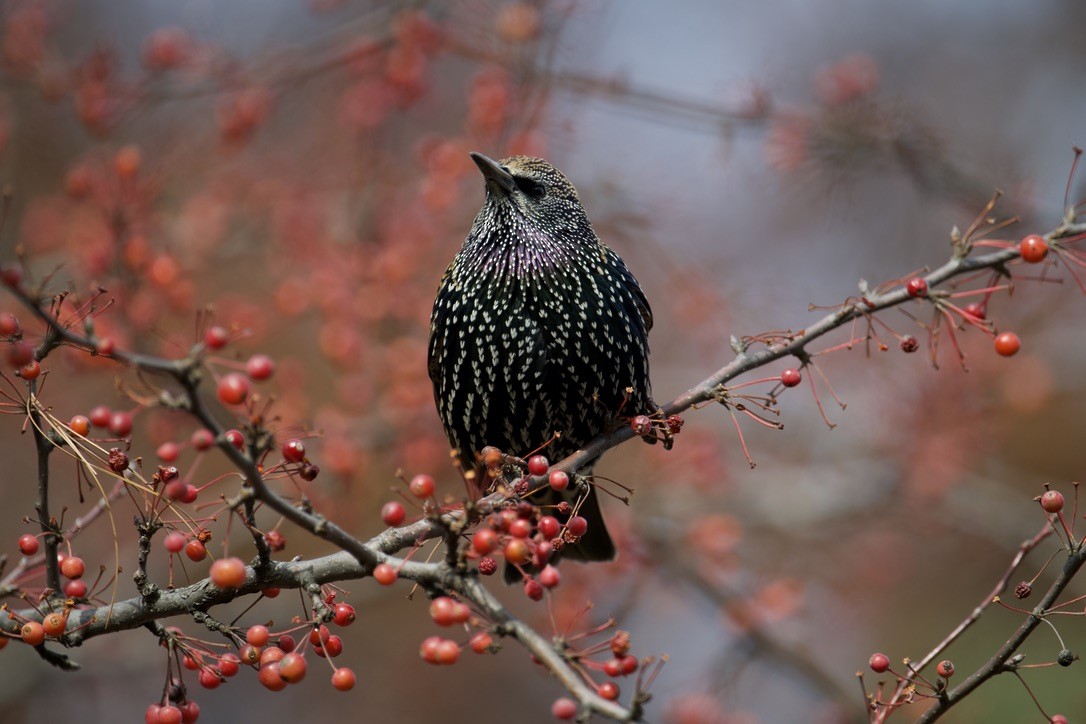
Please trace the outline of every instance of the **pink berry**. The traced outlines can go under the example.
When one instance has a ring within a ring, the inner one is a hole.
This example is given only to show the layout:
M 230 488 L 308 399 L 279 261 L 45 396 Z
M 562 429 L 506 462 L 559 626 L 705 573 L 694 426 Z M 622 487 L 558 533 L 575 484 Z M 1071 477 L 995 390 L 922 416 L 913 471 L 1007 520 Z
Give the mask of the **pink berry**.
M 245 402 L 249 395 L 250 387 L 247 378 L 237 373 L 229 373 L 220 379 L 217 386 L 217 394 L 220 401 L 227 405 L 239 405 Z
M 548 481 L 551 488 L 556 491 L 561 491 L 566 489 L 569 485 L 570 481 L 569 476 L 566 472 L 559 470 L 554 470 L 549 473 Z
M 567 528 L 571 534 L 577 537 L 581 537 L 587 532 L 588 526 L 587 520 L 581 516 L 575 516 L 570 518 L 567 524 Z
M 411 493 L 419 498 L 427 498 L 433 495 L 435 487 L 434 479 L 431 476 L 423 474 L 418 474 L 411 479 L 409 486 Z
M 798 370 L 790 368 L 781 372 L 780 379 L 781 383 L 784 387 L 791 388 L 800 384 L 802 380 L 801 374 Z
M 577 715 L 578 709 L 576 702 L 568 698 L 563 697 L 556 700 L 552 705 L 551 712 L 554 717 L 559 720 L 572 720 Z
M 1044 510 L 1049 513 L 1056 513 L 1062 510 L 1064 506 L 1064 497 L 1060 492 L 1053 490 L 1049 490 L 1041 495 L 1040 500 L 1041 505 Z
M 527 463 L 528 471 L 532 476 L 540 476 L 545 474 L 549 467 L 549 461 L 544 455 L 536 455 L 529 458 Z
M 1048 251 L 1048 246 L 1044 238 L 1036 234 L 1030 234 L 1022 239 L 1020 243 L 1020 254 L 1023 260 L 1029 263 L 1038 263 L 1042 261 L 1046 258 Z
M 217 350 L 225 347 L 229 340 L 229 334 L 226 329 L 220 326 L 212 326 L 206 330 L 204 337 L 205 345 L 212 350 Z
M 267 355 L 258 354 L 250 357 L 246 364 L 246 371 L 250 378 L 256 381 L 263 381 L 268 379 L 273 376 L 275 369 L 275 362 Z
M 381 512 L 382 521 L 387 525 L 394 527 L 398 526 L 404 522 L 406 515 L 406 511 L 401 503 L 394 501 L 390 501 L 383 506 Z
M 306 453 L 304 444 L 299 439 L 292 439 L 285 442 L 282 446 L 281 450 L 283 457 L 287 462 L 296 463 L 302 462 L 305 458 Z
M 928 292 L 928 285 L 925 279 L 921 277 L 912 277 L 906 284 L 906 290 L 909 296 L 915 298 L 926 296 Z
M 26 556 L 31 556 L 38 552 L 39 548 L 39 541 L 34 535 L 28 534 L 23 534 L 18 540 L 18 547 L 21 553 Z
M 238 557 L 230 557 L 217 560 L 210 566 L 209 576 L 213 584 L 222 589 L 238 588 L 244 584 L 246 579 L 246 571 L 244 562 Z

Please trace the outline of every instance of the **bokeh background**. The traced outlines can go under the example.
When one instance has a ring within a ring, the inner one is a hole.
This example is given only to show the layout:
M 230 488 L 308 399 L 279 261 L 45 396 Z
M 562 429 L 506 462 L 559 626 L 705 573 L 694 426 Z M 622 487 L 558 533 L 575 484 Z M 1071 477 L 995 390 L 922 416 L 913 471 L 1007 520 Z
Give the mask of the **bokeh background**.
M 285 431 L 321 431 L 308 447 L 323 471 L 307 492 L 343 525 L 365 537 L 381 530 L 378 509 L 398 485 L 396 471 L 432 473 L 451 496 L 461 489 L 447 458 L 425 370 L 426 330 L 434 289 L 482 201 L 483 187 L 466 153 L 546 155 L 575 182 L 601 235 L 626 258 L 654 305 L 653 360 L 656 398 L 669 400 L 732 358 L 728 338 L 804 327 L 867 281 L 875 285 L 945 261 L 952 227 L 968 228 L 997 187 L 1005 193 L 991 216 L 1022 220 L 993 238 L 1012 239 L 1059 223 L 1075 143 L 1086 142 L 1086 48 L 1080 37 L 1086 5 L 1054 0 L 1025 3 L 827 0 L 819 2 L 363 2 L 348 0 L 132 1 L 5 0 L 0 6 L 0 179 L 14 190 L 0 250 L 83 297 L 100 284 L 116 302 L 96 322 L 124 348 L 179 355 L 197 338 L 197 311 L 211 309 L 216 322 L 251 331 L 225 355 L 273 354 L 279 365 L 271 392 Z M 671 655 L 653 687 L 650 720 L 673 722 L 857 721 L 865 716 L 855 674 L 874 651 L 918 659 L 985 598 L 1020 543 L 1044 523 L 1032 499 L 1047 481 L 1069 493 L 1082 468 L 1085 296 L 1065 270 L 1016 268 L 1015 294 L 992 297 L 987 316 L 1024 340 L 1020 354 L 1004 360 L 976 329 L 960 335 L 968 372 L 943 338 L 936 371 L 926 350 L 907 356 L 883 327 L 887 351 L 839 350 L 816 361 L 848 408 L 842 411 L 817 377 L 831 431 L 805 385 L 781 397 L 783 432 L 741 422 L 756 468 L 750 469 L 727 411 L 713 406 L 691 413 L 673 451 L 630 443 L 597 470 L 637 490 L 630 505 L 604 504 L 624 547 L 619 563 L 588 568 L 567 565 L 551 607 L 560 623 L 593 600 L 586 624 L 617 615 L 641 654 Z M 437 670 L 418 659 L 417 644 L 433 631 L 422 598 L 367 582 L 345 584 L 359 612 L 343 657 L 360 675 L 355 691 L 339 695 L 319 676 L 275 695 L 246 675 L 213 692 L 193 691 L 207 721 L 348 717 L 379 721 L 546 721 L 559 688 L 516 647 Z M 143 630 L 92 640 L 73 654 L 85 668 L 75 675 L 52 671 L 21 645 L 0 652 L 0 721 L 137 721 L 162 689 L 164 654 Z M 133 448 L 150 462 L 162 441 L 189 439 L 189 423 L 131 400 L 139 381 L 113 365 L 51 356 L 45 398 L 62 419 L 100 404 L 137 412 Z M 10 562 L 33 505 L 32 448 L 18 414 L 0 417 L 0 526 Z M 1024 687 L 1003 676 L 951 712 L 947 722 L 1044 721 Z M 1031 671 L 1025 677 L 1046 711 L 1081 718 L 1086 708 L 1080 665 Z M 948 653 L 962 673 L 980 665 L 1020 622 L 1020 615 L 994 609 Z M 112 537 L 103 521 L 75 541 L 85 560 L 112 566 Z M 133 537 L 121 506 L 121 597 L 132 596 Z M 1024 650 L 1032 663 L 1052 662 L 1060 647 L 1052 631 L 1040 631 Z M 73 517 L 79 510 L 74 467 L 57 466 L 55 485 Z M 548 612 L 512 588 L 505 598 L 547 632 Z M 285 595 L 248 616 L 283 622 L 298 611 Z M 289 555 L 317 556 L 328 550 L 285 526 Z M 1086 639 L 1078 617 L 1062 617 L 1057 628 L 1076 652 Z M 895 311 L 884 319 L 897 333 L 928 337 L 915 321 Z M 1049 543 L 1014 578 L 1030 578 L 1056 546 Z M 218 462 L 204 461 L 199 479 L 211 480 Z M 178 580 L 205 574 L 191 563 Z M 848 341 L 843 331 L 818 348 Z M 164 552 L 154 570 L 168 576 Z

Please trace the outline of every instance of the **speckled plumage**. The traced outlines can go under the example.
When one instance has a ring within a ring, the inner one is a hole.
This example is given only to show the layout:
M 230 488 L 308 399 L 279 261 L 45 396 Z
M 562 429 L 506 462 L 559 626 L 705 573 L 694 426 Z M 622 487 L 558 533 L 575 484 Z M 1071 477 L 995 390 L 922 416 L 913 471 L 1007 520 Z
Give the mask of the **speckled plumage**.
M 486 178 L 486 199 L 464 244 L 442 278 L 431 317 L 429 368 L 439 414 L 451 443 L 466 467 L 473 467 L 476 453 L 488 444 L 515 455 L 527 455 L 560 431 L 561 437 L 545 451 L 552 461 L 569 455 L 610 425 L 620 410 L 625 417 L 651 411 L 647 337 L 652 324 L 651 309 L 639 285 L 620 257 L 597 238 L 574 187 L 563 174 L 543 159 L 518 156 L 495 162 L 478 154 L 472 155 Z M 592 494 L 580 513 L 589 518 L 589 532 L 565 555 L 588 560 L 611 559 L 615 551 Z

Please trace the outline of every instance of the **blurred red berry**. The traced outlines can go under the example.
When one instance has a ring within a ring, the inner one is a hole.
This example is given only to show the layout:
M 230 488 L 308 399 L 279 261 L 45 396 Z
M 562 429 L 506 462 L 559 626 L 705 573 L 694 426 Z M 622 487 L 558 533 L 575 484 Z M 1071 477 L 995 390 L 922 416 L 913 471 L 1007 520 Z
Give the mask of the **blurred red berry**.
M 1021 345 L 1019 337 L 1014 332 L 1004 332 L 995 337 L 994 346 L 997 353 L 1002 356 L 1007 357 L 1015 355 L 1019 350 Z
M 1048 251 L 1048 244 L 1042 236 L 1035 234 L 1031 234 L 1023 238 L 1020 242 L 1020 254 L 1023 260 L 1029 263 L 1039 263 L 1046 258 Z

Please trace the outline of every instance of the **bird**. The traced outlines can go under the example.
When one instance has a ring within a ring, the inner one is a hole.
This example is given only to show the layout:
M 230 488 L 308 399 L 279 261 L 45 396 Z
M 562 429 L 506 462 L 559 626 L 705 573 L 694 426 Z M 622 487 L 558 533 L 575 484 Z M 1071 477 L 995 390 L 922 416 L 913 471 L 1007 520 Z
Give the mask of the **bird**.
M 618 423 L 619 418 L 651 413 L 655 407 L 650 394 L 648 334 L 653 324 L 652 309 L 640 285 L 621 257 L 598 238 L 572 182 L 550 162 L 536 157 L 514 156 L 497 161 L 474 151 L 470 155 L 485 180 L 485 199 L 460 249 L 440 280 L 430 321 L 428 364 L 437 410 L 453 450 L 466 471 L 478 468 L 478 452 L 490 445 L 508 454 L 524 457 L 550 441 L 545 450 L 550 460 L 561 460 Z M 537 505 L 573 504 L 589 525 L 582 538 L 562 548 L 561 557 L 582 561 L 613 561 L 617 552 L 602 515 L 594 485 L 586 491 L 570 486 L 564 493 L 545 488 L 530 499 Z M 595 459 L 578 472 L 589 475 Z

